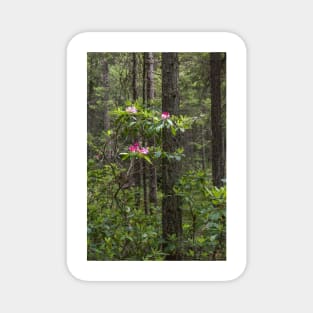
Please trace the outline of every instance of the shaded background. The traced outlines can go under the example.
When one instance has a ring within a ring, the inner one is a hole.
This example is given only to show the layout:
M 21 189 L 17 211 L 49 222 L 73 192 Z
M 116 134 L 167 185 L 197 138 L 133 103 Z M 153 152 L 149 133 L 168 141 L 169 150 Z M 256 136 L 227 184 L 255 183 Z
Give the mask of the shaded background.
M 146 1 L 125 1 L 121 2 L 95 1 L 84 2 L 70 1 L 45 2 L 32 0 L 1 3 L 1 105 L 0 109 L 1 163 L 0 234 L 2 255 L 0 272 L 2 294 L 0 307 L 3 312 L 50 312 L 67 311 L 84 312 L 100 310 L 110 312 L 216 311 L 273 312 L 286 310 L 304 312 L 312 311 L 310 286 L 312 277 L 312 215 L 311 184 L 313 154 L 311 144 L 313 106 L 311 99 L 312 42 L 311 37 L 312 24 L 310 2 L 263 1 L 258 3 L 249 1 L 220 1 L 212 3 L 207 1 L 158 1 L 148 6 Z M 65 265 L 65 70 L 66 44 L 78 31 L 145 30 L 232 31 L 242 36 L 248 47 L 248 268 L 242 277 L 230 283 L 89 283 L 79 282 L 69 275 Z
M 226 67 L 226 53 L 217 52 L 185 53 L 146 52 L 142 53 L 113 53 L 87 52 L 87 243 L 87 259 L 100 261 L 111 260 L 220 260 L 226 259 Z M 135 143 L 147 150 L 144 155 L 140 152 L 129 154 L 129 149 L 136 150 Z M 169 117 L 164 119 L 165 112 Z

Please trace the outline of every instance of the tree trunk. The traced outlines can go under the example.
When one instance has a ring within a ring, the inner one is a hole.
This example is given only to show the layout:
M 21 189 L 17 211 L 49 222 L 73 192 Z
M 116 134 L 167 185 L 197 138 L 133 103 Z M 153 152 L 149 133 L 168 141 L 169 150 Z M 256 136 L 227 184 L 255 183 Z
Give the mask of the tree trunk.
M 151 102 L 154 98 L 154 59 L 153 54 L 154 53 L 150 52 L 146 54 L 145 61 L 145 68 L 146 72 L 147 92 L 146 90 L 147 98 L 147 106 L 151 108 Z M 149 175 L 150 185 L 149 198 L 150 204 L 153 204 L 156 208 L 157 204 L 157 179 L 156 168 L 153 164 L 149 165 Z M 155 138 L 151 138 L 149 141 L 149 145 L 151 146 L 155 146 Z M 151 210 L 151 206 L 150 209 L 150 213 L 152 213 Z
M 147 176 L 146 171 L 147 173 L 147 167 L 146 162 L 142 159 L 141 158 L 141 162 L 143 189 L 144 211 L 147 216 L 149 213 L 148 201 L 147 184 Z M 142 84 L 142 88 L 143 94 L 142 93 L 143 105 L 145 108 L 146 104 L 146 88 L 147 84 L 146 83 L 146 68 L 145 63 L 146 53 L 143 53 L 143 69 L 142 74 L 143 74 L 142 78 L 143 78 Z M 143 142 L 142 143 L 144 147 L 145 145 L 145 138 L 143 138 Z
M 103 95 L 103 112 L 104 130 L 107 131 L 110 127 L 110 123 L 108 111 L 109 111 L 108 105 L 109 95 L 109 72 L 108 63 L 106 59 L 102 59 L 102 78 L 104 90 Z
M 226 154 L 227 156 L 226 143 L 227 143 L 226 138 L 227 130 L 226 132 L 227 127 L 226 122 L 226 115 L 227 111 L 226 104 L 226 53 L 222 54 L 224 55 L 222 61 L 222 77 L 224 83 L 225 83 L 224 87 L 225 86 L 222 93 L 222 103 L 223 103 L 222 107 L 222 111 L 223 121 L 224 121 L 222 129 L 223 133 L 223 159 L 224 173 L 225 179 L 227 175 L 226 168 Z
M 136 53 L 132 53 L 132 85 L 133 101 L 135 102 L 138 98 L 137 78 L 137 58 Z
M 149 213 L 148 201 L 147 184 L 147 173 L 146 175 L 147 169 L 147 165 L 145 160 L 141 159 L 142 165 L 142 174 L 143 188 L 143 192 L 144 210 L 145 214 L 148 215 Z M 143 141 L 143 145 L 145 145 L 145 141 Z
M 88 89 L 87 98 L 87 126 L 88 132 L 95 136 L 96 132 L 95 127 L 96 123 L 96 114 L 95 110 L 93 106 L 96 101 L 94 89 L 95 82 L 95 78 L 91 75 L 88 76 L 88 80 L 87 91 Z M 88 56 L 88 68 L 90 72 L 94 72 L 96 67 L 95 56 L 93 53 L 89 53 Z
M 164 252 L 168 253 L 166 260 L 181 260 L 182 219 L 182 214 L 180 206 L 180 200 L 174 191 L 174 186 L 179 177 L 180 167 L 178 162 L 172 159 L 162 158 L 162 191 L 163 195 L 162 204 L 162 224 L 163 238 L 164 242 L 163 247 Z M 178 53 L 162 53 L 162 111 L 177 115 L 179 106 L 178 81 Z M 169 130 L 164 128 L 162 132 L 162 147 L 164 151 L 170 153 L 175 151 L 178 146 L 178 138 L 173 136 Z M 169 241 L 173 241 L 173 238 L 177 249 L 169 249 Z
M 150 101 L 154 99 L 154 59 L 153 54 L 154 53 L 151 52 L 147 53 L 146 63 L 147 71 L 147 100 L 149 107 L 151 103 L 152 102 Z
M 201 136 L 202 152 L 202 170 L 205 171 L 206 167 L 206 159 L 205 142 L 205 131 L 203 126 L 201 126 Z
M 222 119 L 221 88 L 221 73 L 222 65 L 220 53 L 211 53 L 210 57 L 210 76 L 211 98 L 211 119 L 212 141 L 212 170 L 213 182 L 214 186 L 219 187 L 223 185 L 222 179 L 225 178 L 225 162 L 223 156 L 223 138 Z
M 134 180 L 136 188 L 135 195 L 135 206 L 138 210 L 140 207 L 140 203 L 141 199 L 140 195 L 141 179 L 141 171 L 140 160 L 135 160 L 134 165 Z M 137 58 L 136 53 L 132 53 L 132 88 L 133 102 L 137 102 L 136 101 L 138 97 L 137 78 Z M 138 138 L 134 138 L 134 141 L 138 141 L 140 139 Z

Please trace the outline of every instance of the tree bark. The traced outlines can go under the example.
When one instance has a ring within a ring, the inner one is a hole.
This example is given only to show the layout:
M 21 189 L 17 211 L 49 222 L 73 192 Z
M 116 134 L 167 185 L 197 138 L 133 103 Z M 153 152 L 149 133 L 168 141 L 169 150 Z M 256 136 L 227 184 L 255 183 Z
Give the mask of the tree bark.
M 147 100 L 149 107 L 151 103 L 152 102 L 150 101 L 154 99 L 154 59 L 153 54 L 154 53 L 151 52 L 147 53 L 146 63 L 147 71 Z
M 162 191 L 163 195 L 162 204 L 162 224 L 163 238 L 164 242 L 163 247 L 164 251 L 168 254 L 165 260 L 181 260 L 182 219 L 182 214 L 180 206 L 180 200 L 174 191 L 174 186 L 178 179 L 180 170 L 179 162 L 166 158 L 162 158 Z M 172 115 L 177 115 L 179 107 L 178 78 L 178 53 L 162 53 L 162 111 L 168 112 Z M 164 128 L 162 132 L 162 147 L 164 151 L 170 153 L 175 151 L 178 146 L 178 138 L 173 136 L 169 130 Z M 169 250 L 169 241 L 171 241 L 174 236 L 175 240 L 176 250 Z
M 137 65 L 138 63 L 136 53 L 132 53 L 132 90 L 133 100 L 134 102 L 138 99 L 138 95 L 137 78 Z
M 96 112 L 94 106 L 95 102 L 96 104 L 96 99 L 94 90 L 95 84 L 95 79 L 94 75 L 89 75 L 88 78 L 88 84 L 87 89 L 88 87 L 87 100 L 87 126 L 88 132 L 92 134 L 92 135 L 96 135 Z M 89 53 L 88 56 L 88 69 L 92 74 L 96 69 L 96 55 L 93 53 Z
M 202 170 L 205 171 L 206 167 L 206 159 L 205 142 L 205 133 L 204 128 L 205 127 L 201 126 L 201 136 L 202 152 Z
M 227 127 L 226 122 L 226 115 L 227 111 L 226 104 L 226 85 L 227 87 L 226 80 L 226 53 L 223 53 L 222 64 L 222 79 L 225 84 L 225 88 L 223 89 L 222 96 L 222 107 L 223 125 L 222 129 L 223 133 L 223 157 L 224 175 L 225 179 L 227 175 L 226 168 L 227 170 L 226 163 L 226 159 L 227 151 L 226 147 L 227 147 L 226 143 L 227 143 L 226 137 L 227 131 L 226 132 Z
M 146 171 L 147 173 L 147 167 L 146 163 L 142 158 L 141 162 L 143 189 L 143 193 L 144 211 L 147 216 L 149 213 L 148 201 L 147 182 L 147 176 Z M 146 81 L 146 66 L 145 61 L 146 57 L 146 53 L 143 53 L 143 66 L 142 79 L 143 77 L 142 86 L 142 93 L 143 105 L 145 108 L 146 104 L 146 94 L 147 96 L 146 90 L 147 86 Z M 145 138 L 143 138 L 143 146 L 145 146 Z
M 108 105 L 109 95 L 109 72 L 108 63 L 106 59 L 102 59 L 102 78 L 104 90 L 103 95 L 103 112 L 104 130 L 107 131 L 110 127 L 110 123 L 108 111 L 109 111 Z
M 146 76 L 147 88 L 146 92 L 147 96 L 147 106 L 151 108 L 151 102 L 154 98 L 154 59 L 153 54 L 154 53 L 150 52 L 145 54 L 145 62 Z M 153 165 L 149 165 L 149 179 L 150 183 L 149 198 L 150 204 L 153 204 L 156 208 L 157 204 L 157 178 L 156 167 Z M 149 145 L 151 146 L 155 146 L 155 138 L 151 138 L 149 141 Z M 150 209 L 150 213 L 152 213 L 151 210 L 151 206 Z
M 212 170 L 213 182 L 214 186 L 219 187 L 223 185 L 222 179 L 225 178 L 225 161 L 223 157 L 223 138 L 222 119 L 221 88 L 221 73 L 222 65 L 220 53 L 211 53 L 210 57 L 210 76 L 211 98 L 211 119 L 212 141 Z
M 135 195 L 135 206 L 138 210 L 140 207 L 141 198 L 140 195 L 141 180 L 141 176 L 142 168 L 141 170 L 140 160 L 135 160 L 134 165 L 134 180 L 136 188 Z M 137 58 L 136 53 L 132 53 L 132 90 L 133 102 L 136 102 L 138 97 L 137 76 Z M 138 138 L 134 138 L 134 141 L 138 141 Z

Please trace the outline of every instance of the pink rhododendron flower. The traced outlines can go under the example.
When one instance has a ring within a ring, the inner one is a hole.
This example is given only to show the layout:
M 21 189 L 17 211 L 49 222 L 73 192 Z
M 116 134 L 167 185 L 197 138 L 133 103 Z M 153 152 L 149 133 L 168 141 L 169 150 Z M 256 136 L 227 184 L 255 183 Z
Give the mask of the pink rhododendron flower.
M 137 113 L 137 111 L 136 107 L 132 106 L 126 108 L 126 112 L 131 113 Z
M 168 119 L 170 117 L 170 113 L 168 112 L 162 112 L 161 117 L 163 120 L 166 119 Z
M 129 147 L 129 151 L 132 152 L 137 152 L 138 151 L 138 147 L 133 145 L 132 145 Z
M 145 147 L 140 147 L 140 144 L 137 142 L 134 143 L 130 146 L 128 150 L 131 152 L 137 152 L 143 154 L 148 154 L 149 150 L 148 152 L 148 146 L 147 148 Z
M 143 148 L 139 149 L 139 153 L 146 154 L 148 154 L 149 150 L 148 152 L 148 148 L 142 147 Z

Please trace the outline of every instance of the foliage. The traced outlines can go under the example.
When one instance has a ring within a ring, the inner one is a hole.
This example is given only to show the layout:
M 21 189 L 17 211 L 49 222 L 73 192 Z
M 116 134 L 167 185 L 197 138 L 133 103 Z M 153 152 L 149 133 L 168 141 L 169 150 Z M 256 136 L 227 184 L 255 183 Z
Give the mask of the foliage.
M 148 106 L 141 97 L 135 101 L 130 101 L 131 89 L 131 59 L 128 53 L 90 53 L 88 57 L 88 177 L 88 193 L 87 238 L 88 260 L 164 260 L 167 254 L 179 249 L 182 253 L 181 260 L 226 260 L 226 186 L 219 188 L 213 187 L 210 166 L 210 157 L 211 141 L 207 125 L 210 121 L 209 111 L 210 107 L 209 83 L 206 69 L 209 65 L 209 56 L 205 53 L 180 53 L 180 113 L 176 115 L 161 110 L 160 54 L 155 53 L 154 83 L 155 89 L 155 97 Z M 175 194 L 179 197 L 183 216 L 183 231 L 181 243 L 174 234 L 168 238 L 165 246 L 162 235 L 162 214 L 161 201 L 164 196 L 160 191 L 162 182 L 161 167 L 163 158 L 179 163 L 182 171 L 174 189 Z M 148 201 L 143 180 L 144 171 L 149 183 L 151 169 L 156 171 L 157 201 L 149 204 L 149 211 L 144 209 Z M 165 152 L 162 147 L 162 135 L 165 130 L 179 142 L 178 148 Z M 110 64 L 109 77 L 110 88 L 106 90 L 102 83 L 103 58 Z M 109 125 L 103 125 L 103 111 L 108 110 Z M 143 70 L 142 59 L 139 55 L 138 72 Z M 142 89 L 143 83 L 138 80 L 138 89 Z M 135 180 L 139 171 L 141 183 Z M 224 81 L 223 90 L 227 87 Z
M 127 189 L 121 188 L 120 176 L 124 172 L 114 164 L 106 165 L 100 168 L 96 161 L 89 161 L 88 168 L 88 259 L 95 260 L 160 260 L 164 256 L 161 250 L 160 225 L 160 214 L 145 215 L 142 210 L 138 210 L 134 209 L 134 197 L 133 188 Z
M 212 186 L 208 173 L 201 171 L 190 171 L 183 175 L 176 187 L 176 193 L 183 198 L 184 221 L 183 225 L 184 233 L 184 251 L 188 251 L 187 255 L 192 259 L 224 259 L 226 254 L 226 246 L 225 242 L 226 236 L 226 187 L 217 188 Z
M 134 209 L 136 187 L 125 188 L 125 169 L 113 163 L 102 166 L 100 160 L 90 160 L 88 166 L 88 259 L 95 260 L 162 260 L 170 249 L 176 249 L 176 238 L 170 238 L 172 243 L 167 246 L 168 251 L 162 251 L 161 217 L 160 208 L 155 206 L 153 215 L 147 215 L 141 210 Z M 211 185 L 210 172 L 198 171 L 189 171 L 182 176 L 175 189 L 176 193 L 183 199 L 183 248 L 184 254 L 182 259 L 189 260 L 206 260 L 225 259 L 226 253 L 226 187 L 216 188 Z

